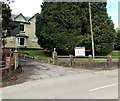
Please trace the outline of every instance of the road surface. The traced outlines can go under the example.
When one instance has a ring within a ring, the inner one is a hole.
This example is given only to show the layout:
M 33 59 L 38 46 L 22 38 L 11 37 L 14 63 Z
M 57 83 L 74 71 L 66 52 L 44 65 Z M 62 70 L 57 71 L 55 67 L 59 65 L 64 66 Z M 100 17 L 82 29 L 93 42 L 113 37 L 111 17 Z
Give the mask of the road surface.
M 92 72 L 88 72 L 77 74 L 68 75 L 57 77 L 52 78 L 40 79 L 32 81 L 25 82 L 20 84 L 2 88 L 2 99 L 118 99 L 118 84 L 119 86 L 118 77 L 118 70 L 116 69 L 114 70 L 106 71 Z

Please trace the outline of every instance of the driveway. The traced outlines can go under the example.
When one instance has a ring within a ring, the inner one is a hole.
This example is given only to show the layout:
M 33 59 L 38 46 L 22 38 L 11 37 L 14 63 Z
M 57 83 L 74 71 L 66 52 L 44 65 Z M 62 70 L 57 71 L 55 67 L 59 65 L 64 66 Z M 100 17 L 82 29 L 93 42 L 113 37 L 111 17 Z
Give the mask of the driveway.
M 20 65 L 22 68 L 23 72 L 15 75 L 12 79 L 12 80 L 13 81 L 8 83 L 16 84 L 30 81 L 35 80 L 50 78 L 54 78 L 56 77 L 70 75 L 75 74 L 88 73 L 86 72 L 91 73 L 95 74 L 94 73 L 94 71 L 82 69 L 78 69 L 65 67 L 57 66 L 49 64 L 39 62 L 28 59 L 23 59 L 25 58 L 21 59 L 20 60 Z
M 118 70 L 105 71 L 95 72 L 88 72 L 78 71 L 78 72 L 71 69 L 68 69 L 68 71 L 69 71 L 66 76 L 60 76 L 56 75 L 56 73 L 53 75 L 57 77 L 51 78 L 50 79 L 47 75 L 46 78 L 41 80 L 41 79 L 25 82 L 20 84 L 2 88 L 2 98 L 5 99 L 118 99 Z M 33 75 L 32 78 L 36 78 L 34 79 L 41 77 L 41 76 L 37 77 L 39 76 Z M 57 67 L 60 68 L 58 71 L 67 70 L 67 69 L 61 69 L 61 67 Z M 42 74 L 42 77 L 46 77 L 44 76 Z M 70 71 L 74 71 L 74 75 L 73 72 Z M 52 73 L 48 73 L 49 75 Z M 49 65 L 48 66 L 49 68 Z M 54 66 L 53 67 L 54 69 Z M 69 74 L 71 75 L 68 75 Z

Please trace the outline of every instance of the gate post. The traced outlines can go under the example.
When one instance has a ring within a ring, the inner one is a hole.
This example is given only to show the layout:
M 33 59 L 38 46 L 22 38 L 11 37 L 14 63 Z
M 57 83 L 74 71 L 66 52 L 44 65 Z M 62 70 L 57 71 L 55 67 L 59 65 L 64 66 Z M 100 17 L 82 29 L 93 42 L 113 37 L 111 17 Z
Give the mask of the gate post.
M 107 60 L 108 62 L 112 62 L 112 57 L 110 56 L 108 56 Z
M 109 55 L 107 59 L 108 65 L 108 67 L 111 68 L 112 66 L 112 57 L 110 56 Z
M 52 61 L 54 65 L 57 63 L 57 55 L 56 48 L 54 48 L 54 52 L 52 52 L 52 60 L 54 61 Z
M 6 67 L 9 68 L 9 74 L 11 71 L 11 57 L 6 57 Z
M 92 55 L 89 55 L 89 62 L 93 61 L 92 60 Z
M 14 52 L 13 54 L 14 62 L 14 68 L 15 70 L 18 66 L 19 64 L 18 60 L 19 62 L 19 53 L 18 52 Z
M 73 55 L 69 55 L 70 57 L 70 66 L 73 67 L 73 62 L 74 60 Z

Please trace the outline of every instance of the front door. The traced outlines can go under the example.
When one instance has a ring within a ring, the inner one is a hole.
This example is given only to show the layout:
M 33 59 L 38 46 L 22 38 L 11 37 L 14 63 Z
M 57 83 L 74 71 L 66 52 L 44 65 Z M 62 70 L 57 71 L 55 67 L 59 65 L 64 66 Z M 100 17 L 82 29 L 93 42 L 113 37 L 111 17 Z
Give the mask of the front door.
M 22 37 L 18 37 L 17 40 L 17 46 L 22 47 L 26 46 L 27 45 L 26 42 L 26 38 Z
M 20 38 L 20 47 L 21 45 L 24 46 L 25 44 L 25 38 Z

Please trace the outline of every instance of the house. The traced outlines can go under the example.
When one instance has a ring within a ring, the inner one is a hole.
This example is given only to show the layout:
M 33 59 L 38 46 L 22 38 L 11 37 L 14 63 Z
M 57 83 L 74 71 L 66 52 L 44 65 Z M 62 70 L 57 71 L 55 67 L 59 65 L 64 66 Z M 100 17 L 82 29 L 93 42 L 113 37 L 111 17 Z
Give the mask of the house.
M 120 30 L 119 26 L 117 29 L 116 27 L 116 32 L 120 31 Z
M 21 48 L 36 49 L 42 49 L 38 43 L 37 42 L 38 40 L 35 34 L 36 30 L 36 17 L 38 14 L 38 13 L 31 17 L 32 18 L 28 17 L 23 16 L 23 15 L 21 12 L 20 14 L 16 16 L 17 15 L 12 15 L 12 19 L 17 26 L 13 29 L 11 36 L 6 38 L 7 43 L 6 44 L 6 48 Z

